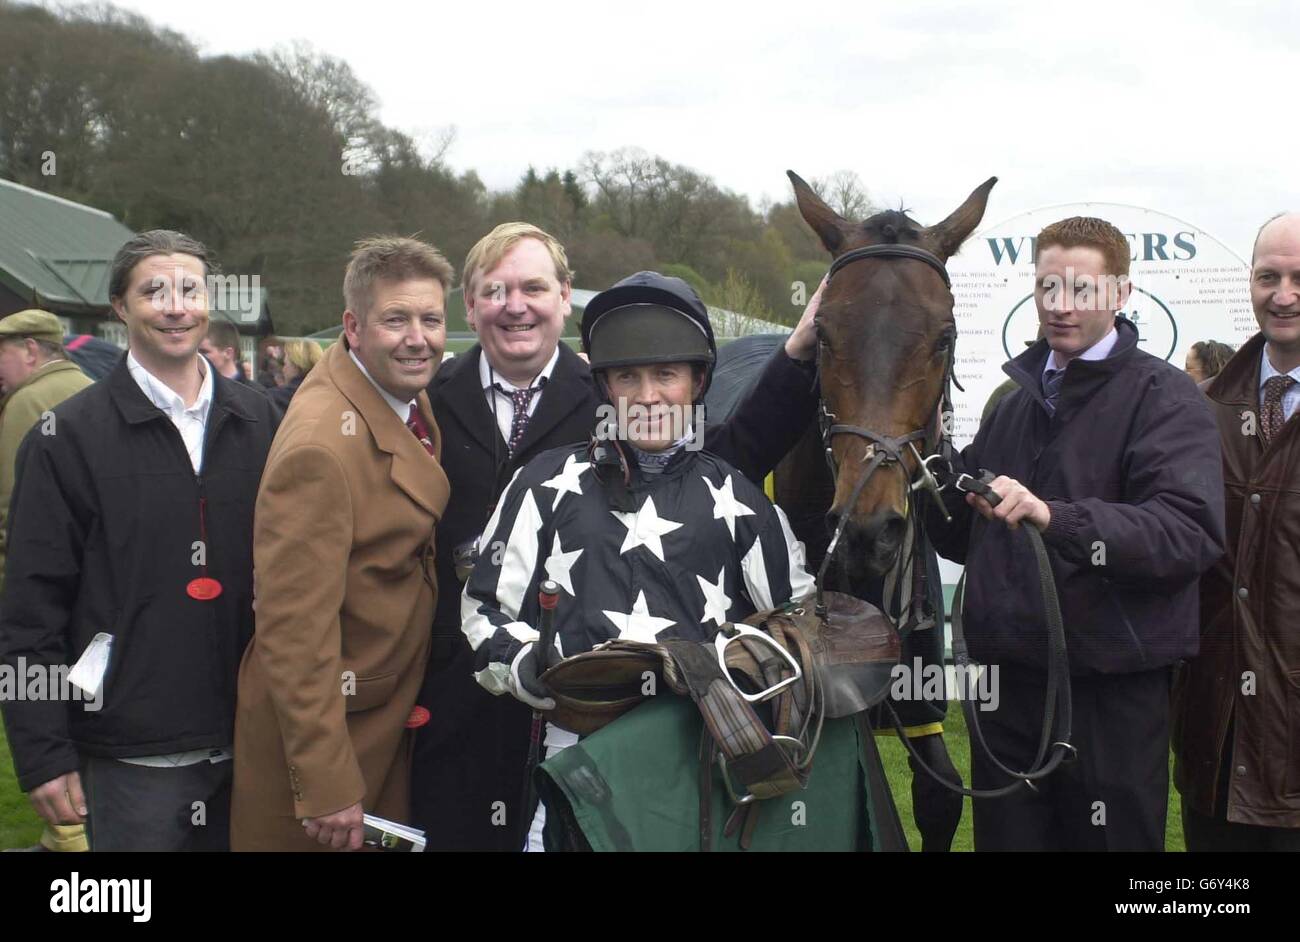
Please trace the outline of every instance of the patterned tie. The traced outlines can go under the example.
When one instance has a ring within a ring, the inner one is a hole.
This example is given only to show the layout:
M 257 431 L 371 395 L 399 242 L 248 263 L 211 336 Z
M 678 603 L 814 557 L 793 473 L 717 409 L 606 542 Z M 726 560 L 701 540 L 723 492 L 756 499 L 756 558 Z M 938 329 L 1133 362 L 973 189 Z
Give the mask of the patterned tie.
M 493 383 L 494 389 L 504 395 L 512 401 L 513 411 L 510 435 L 507 443 L 509 455 L 512 459 L 525 434 L 530 420 L 529 405 L 534 395 L 540 392 L 545 384 L 545 378 L 538 385 L 519 390 L 512 390 L 508 391 L 499 384 Z
M 1057 406 L 1057 402 L 1064 376 L 1065 369 L 1047 369 L 1043 375 L 1042 382 L 1042 387 L 1048 412 L 1054 416 Z
M 1264 385 L 1260 427 L 1261 437 L 1265 446 L 1269 445 L 1286 421 L 1281 401 L 1289 387 L 1295 384 L 1296 380 L 1288 375 L 1276 375 L 1268 379 Z
M 418 410 L 415 404 L 411 404 L 406 424 L 429 455 L 433 457 L 434 451 L 430 432 Z

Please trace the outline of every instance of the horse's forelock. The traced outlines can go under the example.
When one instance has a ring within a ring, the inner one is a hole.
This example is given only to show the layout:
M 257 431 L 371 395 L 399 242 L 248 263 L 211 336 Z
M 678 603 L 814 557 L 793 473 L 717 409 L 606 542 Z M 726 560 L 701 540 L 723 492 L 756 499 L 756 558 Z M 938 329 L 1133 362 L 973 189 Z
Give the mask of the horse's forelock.
M 862 227 L 865 232 L 878 236 L 889 243 L 897 243 L 904 235 L 918 240 L 923 234 L 923 228 L 908 216 L 906 208 L 901 208 L 897 210 L 889 210 L 876 214 L 863 222 Z

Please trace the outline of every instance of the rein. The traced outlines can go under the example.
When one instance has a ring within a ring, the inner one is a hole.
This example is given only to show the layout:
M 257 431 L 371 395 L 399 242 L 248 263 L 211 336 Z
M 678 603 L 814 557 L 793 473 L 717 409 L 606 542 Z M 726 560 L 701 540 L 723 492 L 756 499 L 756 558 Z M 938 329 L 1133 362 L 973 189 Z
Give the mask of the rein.
M 818 412 L 824 451 L 832 476 L 838 479 L 838 468 L 831 445 L 834 435 L 852 435 L 868 441 L 862 461 L 866 464 L 842 510 L 816 578 L 816 611 L 819 618 L 826 615 L 823 592 L 826 573 L 860 494 L 877 470 L 895 465 L 904 476 L 908 496 L 921 489 L 929 493 L 946 520 L 951 521 L 940 495 L 949 485 L 962 492 L 976 493 L 995 506 L 1001 498 L 988 486 L 993 476 L 985 470 L 979 478 L 954 472 L 954 450 L 945 417 L 952 415 L 951 386 L 963 389 L 955 376 L 955 337 L 948 356 L 937 410 L 943 418 L 894 438 L 863 427 L 838 423 L 821 395 Z M 969 697 L 959 697 L 972 737 L 995 767 L 1015 781 L 996 789 L 968 789 L 954 785 L 934 771 L 913 747 L 889 699 L 884 700 L 897 733 L 916 763 L 940 785 L 961 795 L 978 798 L 1002 797 L 1049 775 L 1076 750 L 1071 744 L 1072 696 L 1063 622 L 1050 563 L 1040 532 L 1032 524 L 1020 527 L 1033 547 L 1044 606 L 1049 653 L 1043 723 L 1036 756 L 1027 771 L 1012 770 L 992 753 L 982 734 L 974 704 Z M 918 500 L 907 500 L 908 554 L 900 551 L 895 575 L 883 584 L 897 586 L 912 569 L 912 595 L 907 607 L 899 605 L 895 628 L 903 640 L 913 631 L 941 623 L 942 612 L 925 614 L 928 604 L 925 582 L 925 553 L 924 524 Z M 943 261 L 927 250 L 909 245 L 883 244 L 854 249 L 834 259 L 826 280 L 853 262 L 870 258 L 901 258 L 922 261 L 938 273 L 949 291 L 952 283 Z M 954 597 L 952 644 L 955 667 L 969 674 L 973 666 L 964 637 L 962 611 L 966 573 L 964 569 Z M 1061 739 L 1052 743 L 1051 732 L 1059 704 Z M 904 450 L 910 451 L 917 465 L 910 475 L 903 464 Z M 929 450 L 931 442 L 935 450 L 922 458 L 921 449 Z

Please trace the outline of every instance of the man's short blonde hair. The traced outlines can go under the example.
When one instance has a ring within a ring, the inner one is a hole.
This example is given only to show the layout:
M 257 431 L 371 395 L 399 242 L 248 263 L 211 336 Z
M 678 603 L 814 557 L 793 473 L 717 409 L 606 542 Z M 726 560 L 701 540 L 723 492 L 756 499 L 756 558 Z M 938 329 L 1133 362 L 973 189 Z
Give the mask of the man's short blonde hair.
M 557 279 L 562 285 L 571 283 L 573 277 L 564 248 L 552 235 L 533 225 L 525 222 L 507 222 L 499 225 L 475 244 L 468 253 L 462 272 L 462 290 L 469 295 L 474 289 L 473 280 L 480 271 L 492 271 L 512 248 L 525 238 L 533 238 L 542 243 L 553 261 Z
M 435 247 L 417 239 L 394 236 L 373 236 L 357 242 L 349 260 L 343 284 L 344 304 L 363 322 L 373 301 L 373 285 L 379 280 L 402 281 L 418 278 L 436 279 L 441 285 L 445 296 L 449 292 L 454 276 L 454 268 Z

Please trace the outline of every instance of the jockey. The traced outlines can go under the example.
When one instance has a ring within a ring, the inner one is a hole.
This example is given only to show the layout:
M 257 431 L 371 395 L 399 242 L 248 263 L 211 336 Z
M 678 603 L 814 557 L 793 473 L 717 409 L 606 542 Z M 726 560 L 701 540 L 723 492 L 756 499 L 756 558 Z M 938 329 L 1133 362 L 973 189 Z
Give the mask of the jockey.
M 508 693 L 542 711 L 555 706 L 538 680 L 538 586 L 549 578 L 562 588 L 555 616 L 557 659 L 582 653 L 611 638 L 710 640 L 721 625 L 808 595 L 815 587 L 804 563 L 804 552 L 781 510 L 730 464 L 702 449 L 705 394 L 717 352 L 706 308 L 683 280 L 641 271 L 595 297 L 583 312 L 582 339 L 603 401 L 590 442 L 543 453 L 516 474 L 486 528 L 481 558 L 465 587 L 462 604 L 462 628 L 476 654 L 476 680 L 493 694 Z M 548 756 L 577 741 L 577 736 L 547 725 Z M 530 850 L 541 850 L 541 808 L 528 840 Z

